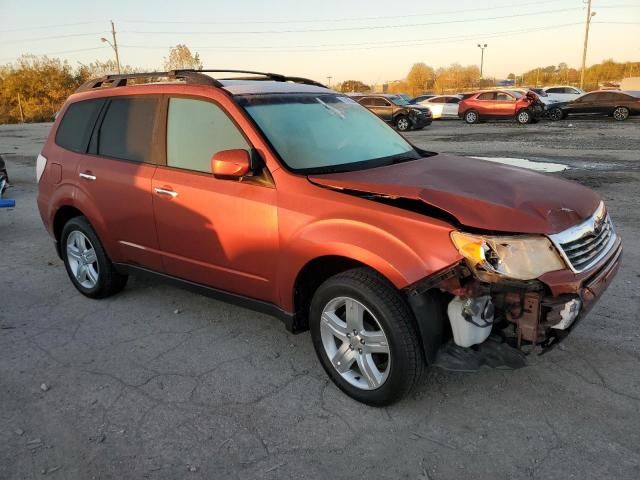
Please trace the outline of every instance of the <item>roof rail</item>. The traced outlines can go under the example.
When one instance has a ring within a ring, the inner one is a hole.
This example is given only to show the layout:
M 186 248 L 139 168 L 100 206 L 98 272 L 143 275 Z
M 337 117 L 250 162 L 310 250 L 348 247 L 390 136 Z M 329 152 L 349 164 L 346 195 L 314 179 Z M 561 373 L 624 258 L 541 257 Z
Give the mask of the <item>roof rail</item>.
M 216 78 L 203 73 L 239 73 L 259 76 L 264 78 L 244 77 L 221 78 L 220 80 L 268 80 L 282 82 L 290 82 L 317 86 L 326 88 L 326 86 L 316 81 L 301 77 L 288 77 L 281 74 L 246 70 L 226 69 L 204 69 L 200 70 L 190 69 L 177 69 L 166 72 L 155 72 L 124 74 L 108 75 L 95 79 L 89 80 L 78 88 L 75 92 L 80 92 L 90 90 L 96 88 L 119 87 L 128 85 L 129 79 L 146 78 L 152 79 L 157 78 L 166 78 L 178 80 L 182 80 L 189 84 L 194 84 L 207 85 L 217 87 L 224 87 Z
M 128 85 L 130 79 L 147 78 L 151 79 L 158 78 L 166 78 L 178 80 L 184 80 L 186 83 L 193 84 L 207 85 L 219 87 L 223 86 L 219 82 L 210 76 L 201 74 L 194 70 L 186 70 L 182 71 L 176 70 L 165 72 L 157 72 L 137 73 L 108 75 L 87 81 L 76 90 L 76 93 L 89 90 L 96 88 L 119 87 Z

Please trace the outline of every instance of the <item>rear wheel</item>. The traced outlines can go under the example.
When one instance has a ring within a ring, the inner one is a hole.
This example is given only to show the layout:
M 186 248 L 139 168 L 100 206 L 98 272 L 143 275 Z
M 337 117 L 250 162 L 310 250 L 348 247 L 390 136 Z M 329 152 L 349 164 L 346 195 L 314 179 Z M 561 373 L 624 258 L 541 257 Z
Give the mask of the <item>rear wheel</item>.
M 407 131 L 411 129 L 412 123 L 410 119 L 403 115 L 397 117 L 395 124 L 397 129 L 400 131 Z
M 527 124 L 532 122 L 533 116 L 530 110 L 526 109 L 522 109 L 517 113 L 516 118 L 517 122 L 520 124 Z
M 615 120 L 619 121 L 623 121 L 625 120 L 629 117 L 630 113 L 629 109 L 626 107 L 616 107 L 613 112 L 613 116 Z
M 465 112 L 464 117 L 465 122 L 469 124 L 474 124 L 479 122 L 480 118 L 479 119 L 479 115 L 476 111 L 472 110 L 468 110 L 470 111 Z
M 66 270 L 76 289 L 86 296 L 92 298 L 104 298 L 114 294 L 123 289 L 127 281 L 127 276 L 119 274 L 106 254 L 102 245 L 93 228 L 84 216 L 71 218 L 64 226 L 61 236 L 61 251 Z
M 424 359 L 411 312 L 406 302 L 389 282 L 374 271 L 364 268 L 356 268 L 331 277 L 318 288 L 312 300 L 310 310 L 310 327 L 315 350 L 326 372 L 339 388 L 354 399 L 370 405 L 381 406 L 391 404 L 410 391 L 421 375 L 424 368 Z
M 563 119 L 564 117 L 563 111 L 559 108 L 551 108 L 547 113 L 548 118 L 553 121 L 558 121 Z

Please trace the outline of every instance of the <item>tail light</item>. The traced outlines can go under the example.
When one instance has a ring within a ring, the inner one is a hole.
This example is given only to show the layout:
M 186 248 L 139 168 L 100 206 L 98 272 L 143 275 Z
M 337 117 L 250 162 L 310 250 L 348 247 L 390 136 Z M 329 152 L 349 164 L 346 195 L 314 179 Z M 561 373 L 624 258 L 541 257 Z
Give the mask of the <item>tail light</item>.
M 37 158 L 36 165 L 36 169 L 37 181 L 39 182 L 46 167 L 47 162 L 47 158 L 45 157 L 41 154 L 39 154 Z

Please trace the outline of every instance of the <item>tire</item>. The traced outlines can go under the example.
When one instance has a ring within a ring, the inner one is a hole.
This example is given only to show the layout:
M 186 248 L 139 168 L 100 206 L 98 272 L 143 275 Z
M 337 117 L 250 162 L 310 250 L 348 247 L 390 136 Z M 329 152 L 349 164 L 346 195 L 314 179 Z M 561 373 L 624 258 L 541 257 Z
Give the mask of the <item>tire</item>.
M 623 121 L 627 119 L 629 117 L 630 113 L 629 109 L 627 107 L 623 107 L 619 106 L 614 109 L 613 114 L 613 118 L 618 121 Z
M 128 276 L 117 273 L 111 261 L 107 256 L 101 243 L 93 228 L 86 218 L 82 216 L 78 216 L 69 220 L 62 229 L 60 249 L 65 267 L 71 281 L 78 291 L 87 297 L 96 299 L 108 297 L 120 291 L 125 287 Z
M 478 112 L 474 110 L 470 110 L 464 113 L 464 119 L 467 124 L 474 124 L 479 123 L 480 119 Z
M 552 121 L 558 121 L 563 119 L 564 115 L 563 111 L 559 108 L 553 108 L 549 110 L 548 110 L 547 114 L 548 118 Z
M 400 131 L 404 132 L 410 130 L 412 126 L 412 122 L 411 121 L 408 117 L 404 115 L 401 115 L 396 118 L 395 123 L 396 128 Z
M 516 119 L 517 123 L 522 125 L 531 123 L 533 118 L 533 115 L 530 110 L 529 110 L 525 108 L 525 109 L 520 110 L 516 115 Z
M 388 405 L 398 400 L 409 392 L 421 377 L 425 363 L 413 315 L 408 305 L 397 290 L 387 280 L 368 268 L 356 268 L 334 276 L 325 281 L 315 292 L 310 307 L 310 329 L 315 350 L 323 367 L 331 379 L 342 391 L 356 400 L 372 406 Z M 346 311 L 356 311 L 352 319 L 347 322 Z

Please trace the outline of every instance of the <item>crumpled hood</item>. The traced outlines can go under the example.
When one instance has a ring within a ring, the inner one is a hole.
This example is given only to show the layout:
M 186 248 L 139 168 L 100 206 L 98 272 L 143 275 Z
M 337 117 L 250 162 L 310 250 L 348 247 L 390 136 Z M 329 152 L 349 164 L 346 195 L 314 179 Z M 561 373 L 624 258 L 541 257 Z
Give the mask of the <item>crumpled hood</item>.
M 492 231 L 517 233 L 554 234 L 564 230 L 582 221 L 594 213 L 600 202 L 600 197 L 593 191 L 576 183 L 548 174 L 544 174 L 521 168 L 481 160 L 443 154 L 438 154 L 424 159 L 359 171 L 308 176 L 309 180 L 323 186 L 417 200 L 447 212 L 465 226 Z

